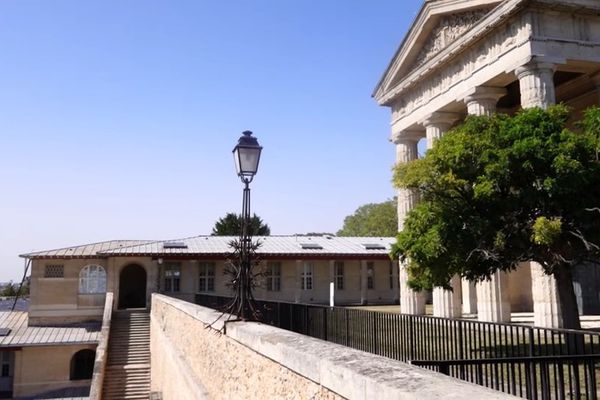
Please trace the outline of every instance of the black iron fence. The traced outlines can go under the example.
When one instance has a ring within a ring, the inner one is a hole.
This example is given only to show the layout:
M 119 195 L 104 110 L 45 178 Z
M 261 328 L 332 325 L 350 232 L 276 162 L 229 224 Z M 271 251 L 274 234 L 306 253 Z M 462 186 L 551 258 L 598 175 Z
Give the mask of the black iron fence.
M 598 399 L 596 382 L 600 375 L 600 332 L 544 328 L 522 325 L 493 323 L 456 319 L 377 312 L 351 308 L 266 301 L 259 301 L 258 305 L 263 322 L 280 328 L 402 361 L 434 369 L 452 376 L 529 399 Z M 231 299 L 224 297 L 197 294 L 195 299 L 197 304 L 217 309 L 221 308 Z

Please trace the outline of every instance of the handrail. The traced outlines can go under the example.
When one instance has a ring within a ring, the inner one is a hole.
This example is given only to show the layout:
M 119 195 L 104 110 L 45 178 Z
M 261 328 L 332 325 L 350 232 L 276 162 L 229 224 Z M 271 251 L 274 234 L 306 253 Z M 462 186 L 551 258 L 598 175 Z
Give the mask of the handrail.
M 91 400 L 101 400 L 102 396 L 102 390 L 107 360 L 107 352 L 110 329 L 112 315 L 113 301 L 113 292 L 107 292 L 106 296 L 101 329 L 101 338 L 96 350 L 93 373 L 89 398 Z

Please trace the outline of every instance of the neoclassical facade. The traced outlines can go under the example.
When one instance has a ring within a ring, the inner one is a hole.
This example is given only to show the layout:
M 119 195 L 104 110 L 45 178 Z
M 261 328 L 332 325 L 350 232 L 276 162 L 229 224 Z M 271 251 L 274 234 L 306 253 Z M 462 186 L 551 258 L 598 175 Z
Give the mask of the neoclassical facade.
M 391 108 L 391 140 L 396 147 L 396 159 L 399 164 L 418 158 L 418 142 L 424 138 L 428 148 L 449 129 L 468 115 L 486 115 L 496 112 L 513 113 L 522 108 L 543 107 L 559 102 L 567 104 L 574 110 L 572 118 L 577 119 L 584 108 L 600 103 L 600 0 L 426 0 L 406 36 L 377 86 L 373 95 L 379 104 Z M 453 292 L 434 288 L 433 299 L 434 315 L 448 317 L 477 312 L 479 320 L 510 322 L 511 310 L 530 303 L 536 325 L 558 327 L 561 323 L 554 278 L 543 274 L 539 264 L 525 262 L 513 274 L 497 273 L 491 280 L 476 285 L 456 277 L 452 281 Z M 401 309 L 405 313 L 424 314 L 424 295 L 410 290 L 406 284 L 406 273 L 400 268 Z M 398 195 L 399 230 L 403 228 L 403 220 L 419 199 L 409 190 L 399 190 Z M 579 286 L 580 303 L 585 297 L 585 287 Z M 598 280 L 597 272 L 592 278 Z

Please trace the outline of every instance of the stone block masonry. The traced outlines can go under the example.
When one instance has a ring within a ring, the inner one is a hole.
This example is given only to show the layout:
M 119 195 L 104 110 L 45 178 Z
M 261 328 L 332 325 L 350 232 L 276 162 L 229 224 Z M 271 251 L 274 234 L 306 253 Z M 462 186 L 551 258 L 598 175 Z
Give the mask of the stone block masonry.
M 512 398 L 507 395 L 400 362 L 258 323 L 244 322 L 227 322 L 225 335 L 219 332 L 223 325 L 221 314 L 212 310 L 162 295 L 154 294 L 152 300 L 151 327 L 151 391 L 161 392 L 164 399 L 433 399 L 497 399 Z

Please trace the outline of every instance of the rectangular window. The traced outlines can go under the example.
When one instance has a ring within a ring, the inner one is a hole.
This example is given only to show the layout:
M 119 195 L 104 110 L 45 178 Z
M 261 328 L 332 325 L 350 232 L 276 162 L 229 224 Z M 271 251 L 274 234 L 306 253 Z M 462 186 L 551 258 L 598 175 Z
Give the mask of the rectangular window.
M 367 262 L 367 288 L 370 289 L 374 289 L 374 262 Z
M 313 288 L 313 278 L 314 264 L 311 262 L 304 262 L 301 278 L 301 286 L 302 290 L 312 290 Z
M 344 262 L 342 261 L 335 261 L 334 266 L 335 278 L 334 283 L 335 281 L 335 286 L 337 290 L 343 290 L 344 288 Z
M 63 278 L 64 276 L 64 265 L 60 264 L 47 264 L 45 265 L 44 274 L 44 278 Z
M 164 275 L 164 292 L 179 292 L 180 290 L 181 263 L 172 262 L 165 264 Z
M 213 292 L 215 289 L 215 262 L 201 262 L 199 265 L 199 292 Z
M 281 262 L 268 262 L 267 267 L 266 281 L 267 291 L 281 291 Z

